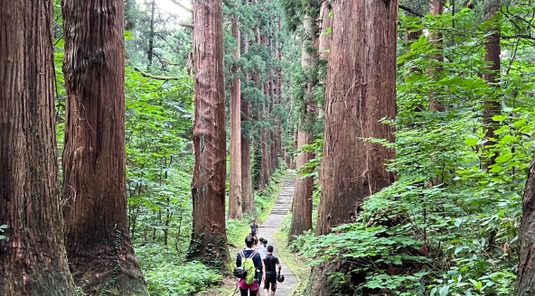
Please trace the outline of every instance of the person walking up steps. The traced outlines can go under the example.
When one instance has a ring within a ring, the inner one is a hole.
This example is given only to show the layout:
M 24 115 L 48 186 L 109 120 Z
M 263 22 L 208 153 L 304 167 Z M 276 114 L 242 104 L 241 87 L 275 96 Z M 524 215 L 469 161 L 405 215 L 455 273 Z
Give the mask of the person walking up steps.
M 265 273 L 264 288 L 265 296 L 269 296 L 269 291 L 271 287 L 271 296 L 274 296 L 276 291 L 277 285 L 277 274 L 276 267 L 280 275 L 281 265 L 277 257 L 273 255 L 273 246 L 269 245 L 267 248 L 267 255 L 264 260 L 265 268 Z
M 251 222 L 250 227 L 251 232 L 250 235 L 254 237 L 258 235 L 259 234 L 258 231 L 259 226 L 258 225 L 255 220 L 252 220 L 252 224 Z
M 253 249 L 254 240 L 252 236 L 247 236 L 245 239 L 246 248 L 238 253 L 236 260 L 236 266 L 238 267 L 242 266 L 247 269 L 248 265 L 247 261 L 251 259 L 254 264 L 254 270 L 252 270 L 253 274 L 260 271 L 261 273 L 263 270 L 263 266 L 261 258 L 257 251 Z M 248 284 L 246 281 L 249 280 L 246 278 L 241 278 L 238 283 L 238 286 L 240 290 L 241 296 L 248 296 L 248 292 L 250 296 L 262 296 L 258 294 L 260 286 L 259 285 L 259 280 L 255 274 L 255 280 Z

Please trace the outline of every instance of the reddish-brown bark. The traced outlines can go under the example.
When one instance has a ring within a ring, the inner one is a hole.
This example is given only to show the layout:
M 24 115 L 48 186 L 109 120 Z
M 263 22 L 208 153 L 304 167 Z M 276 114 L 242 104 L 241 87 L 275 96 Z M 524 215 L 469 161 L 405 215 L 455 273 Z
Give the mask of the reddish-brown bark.
M 379 122 L 383 117 L 396 118 L 396 54 L 397 14 L 398 4 L 397 0 L 383 1 L 339 0 L 333 2 L 333 37 L 331 46 L 326 94 L 326 104 L 323 160 L 320 170 L 320 182 L 323 189 L 318 208 L 317 234 L 327 234 L 334 226 L 354 221 L 358 213 L 359 207 L 363 199 L 389 185 L 396 179 L 394 173 L 387 171 L 385 164 L 396 156 L 394 150 L 358 139 L 372 137 L 394 141 L 393 127 Z
M 296 178 L 293 203 L 292 204 L 292 219 L 289 231 L 289 241 L 294 239 L 303 232 L 312 228 L 312 197 L 314 185 L 312 177 L 303 178 L 302 174 L 297 174 Z M 304 30 L 306 38 L 302 49 L 301 64 L 304 71 L 310 72 L 317 60 L 317 55 L 311 52 L 311 49 L 306 47 L 312 46 L 315 49 L 314 45 L 317 45 L 317 39 L 313 31 L 313 20 L 310 16 L 305 14 L 304 19 Z M 298 128 L 297 143 L 298 149 L 302 149 L 303 146 L 311 144 L 312 140 L 308 134 L 304 129 L 303 122 Z M 298 154 L 296 162 L 296 169 L 300 169 L 304 165 L 313 158 L 313 154 L 309 152 L 302 152 Z M 307 82 L 307 88 L 305 97 L 312 96 L 312 81 Z M 306 108 L 305 112 L 313 112 L 315 104 Z
M 254 194 L 252 182 L 251 161 L 251 150 L 250 137 L 242 133 L 241 142 L 241 155 L 242 159 L 241 163 L 242 167 L 242 184 L 241 182 L 242 189 L 243 213 L 248 215 L 252 217 L 256 215 L 256 211 L 254 199 Z M 249 102 L 242 100 L 241 112 L 242 114 L 242 122 L 250 120 Z M 248 53 L 249 49 L 249 42 L 247 39 L 246 35 L 244 35 L 244 53 Z M 246 78 L 248 83 L 251 79 L 249 73 Z
M 294 239 L 305 231 L 311 229 L 312 229 L 312 198 L 314 186 L 313 179 L 312 177 L 303 178 L 301 174 L 297 174 L 296 178 L 293 202 L 292 203 L 292 218 L 289 233 L 289 239 L 290 241 Z M 302 152 L 298 154 L 296 162 L 296 168 L 300 168 L 314 156 L 311 152 Z M 298 131 L 298 146 L 301 147 L 304 145 L 312 144 L 309 137 L 307 133 L 303 131 Z
M 519 238 L 520 240 L 520 255 L 514 296 L 535 295 L 535 283 L 533 279 L 535 275 L 535 259 L 534 261 L 535 252 L 534 248 L 535 242 L 535 155 L 534 155 L 531 162 L 527 181 L 523 199 L 523 213 L 520 228 Z
M 332 9 L 331 4 L 327 1 L 323 1 L 321 7 L 320 13 L 320 17 L 321 23 L 320 22 L 321 29 L 321 33 L 319 37 L 319 54 L 320 54 L 319 58 L 322 59 L 328 60 L 329 58 L 330 44 L 333 36 L 332 31 L 332 17 L 329 15 Z
M 193 43 L 195 78 L 195 118 L 193 136 L 195 159 L 194 172 L 192 184 L 193 208 L 193 232 L 188 254 L 188 259 L 196 259 L 216 268 L 223 270 L 229 260 L 225 222 L 226 137 L 225 130 L 225 97 L 223 51 L 223 17 L 221 0 L 193 0 L 194 20 Z
M 90 1 L 63 0 L 63 11 L 65 46 L 64 66 L 66 94 L 65 144 L 63 153 L 65 240 L 70 267 L 76 283 L 90 294 L 109 289 L 117 289 L 122 295 L 148 295 L 143 277 L 130 240 L 127 224 L 125 133 L 124 54 L 123 0 Z
M 242 185 L 242 167 L 241 163 L 242 159 L 241 152 L 242 147 L 241 144 L 241 82 L 238 73 L 238 68 L 235 64 L 232 68 L 233 74 L 237 76 L 230 86 L 230 123 L 231 127 L 230 146 L 230 172 L 229 176 L 230 180 L 229 197 L 229 202 L 228 219 L 243 219 Z M 234 56 L 236 60 L 240 58 L 240 42 L 241 44 L 239 26 L 237 20 L 232 20 L 232 25 L 231 32 L 237 43 L 237 48 Z
M 489 63 L 487 67 L 488 72 L 483 74 L 483 78 L 491 85 L 495 87 L 500 87 L 496 84 L 499 82 L 499 76 L 501 65 L 500 53 L 501 53 L 499 22 L 495 21 L 488 31 L 490 35 L 485 45 L 486 52 L 485 61 Z M 488 147 L 496 144 L 496 136 L 495 132 L 498 128 L 496 123 L 492 119 L 492 117 L 500 112 L 501 106 L 498 98 L 494 97 L 489 97 L 484 102 L 484 114 L 483 122 L 487 129 L 486 134 L 486 139 L 485 148 L 488 149 Z M 488 11 L 486 15 L 486 20 L 488 21 L 495 20 L 498 11 L 500 7 L 500 2 L 495 0 L 487 0 L 485 5 L 487 6 Z M 494 155 L 487 160 L 482 167 L 487 169 L 495 163 L 496 155 Z
M 0 295 L 20 296 L 25 295 L 75 295 L 75 288 L 68 266 L 63 240 L 62 222 L 60 209 L 54 103 L 54 74 L 52 34 L 53 1 L 39 0 L 12 0 L 0 2 L 0 225 L 8 225 L 4 234 L 6 239 L 0 240 Z

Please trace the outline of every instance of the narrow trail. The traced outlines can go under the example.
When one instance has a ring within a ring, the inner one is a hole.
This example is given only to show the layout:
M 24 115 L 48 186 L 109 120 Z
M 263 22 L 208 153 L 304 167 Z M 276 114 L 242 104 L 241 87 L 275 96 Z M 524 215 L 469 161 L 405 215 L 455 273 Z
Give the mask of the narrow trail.
M 287 176 L 283 182 L 282 189 L 270 214 L 266 220 L 260 225 L 258 237 L 265 237 L 268 241 L 268 245 L 274 245 L 274 255 L 278 257 L 282 267 L 281 272 L 285 277 L 285 281 L 282 283 L 278 283 L 277 287 L 276 296 L 280 296 L 289 295 L 292 290 L 294 289 L 297 284 L 296 277 L 283 261 L 278 255 L 278 248 L 273 239 L 273 234 L 281 225 L 283 220 L 288 213 L 294 193 L 295 176 Z M 260 289 L 261 293 L 257 294 L 259 296 L 264 296 L 264 284 L 262 281 Z M 239 291 L 236 295 L 236 296 L 240 295 Z

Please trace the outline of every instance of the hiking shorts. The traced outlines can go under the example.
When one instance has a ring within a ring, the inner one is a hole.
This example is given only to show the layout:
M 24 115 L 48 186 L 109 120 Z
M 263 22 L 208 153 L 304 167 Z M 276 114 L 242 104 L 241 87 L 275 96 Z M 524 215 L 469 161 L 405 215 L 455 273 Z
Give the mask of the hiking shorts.
M 264 289 L 269 290 L 271 285 L 271 291 L 275 292 L 277 287 L 277 284 L 276 275 L 267 274 L 264 285 Z

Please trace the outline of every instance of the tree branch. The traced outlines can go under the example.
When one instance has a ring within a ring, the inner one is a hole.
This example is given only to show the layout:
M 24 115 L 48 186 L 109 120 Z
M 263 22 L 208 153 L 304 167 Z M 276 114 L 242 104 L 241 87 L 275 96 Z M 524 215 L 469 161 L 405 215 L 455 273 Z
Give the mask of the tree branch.
M 193 14 L 193 9 L 191 8 L 189 8 L 184 5 L 177 0 L 171 0 L 172 2 L 181 8 Z
M 184 78 L 182 77 L 173 77 L 163 76 L 153 75 L 145 72 L 140 69 L 136 66 L 134 66 L 134 70 L 138 72 L 144 77 L 150 78 L 152 79 L 168 81 L 169 80 L 180 80 Z
M 191 24 L 181 23 L 179 23 L 179 25 L 186 28 L 192 29 L 195 27 Z
M 406 6 L 400 4 L 399 7 L 399 8 L 412 14 L 416 16 L 424 18 L 425 16 L 417 12 L 416 12 L 410 8 Z

